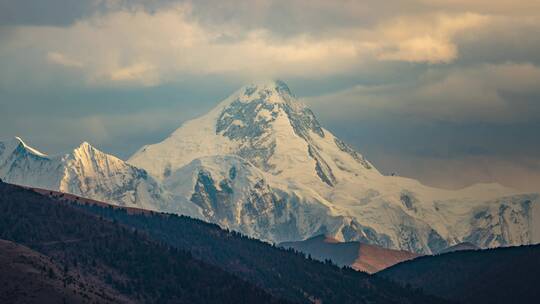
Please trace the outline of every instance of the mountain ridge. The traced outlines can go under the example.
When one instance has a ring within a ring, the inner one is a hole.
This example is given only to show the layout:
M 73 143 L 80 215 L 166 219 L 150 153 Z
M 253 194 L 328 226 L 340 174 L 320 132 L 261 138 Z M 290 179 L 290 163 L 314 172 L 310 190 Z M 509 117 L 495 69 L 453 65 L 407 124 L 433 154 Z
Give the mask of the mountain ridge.
M 410 252 L 387 249 L 374 245 L 370 245 L 357 242 L 341 242 L 333 238 L 320 235 L 302 241 L 282 243 L 278 245 L 285 248 L 293 248 L 311 256 L 316 259 L 324 261 L 328 259 L 340 266 L 348 266 L 356 270 L 373 274 L 398 263 L 418 257 L 419 255 Z
M 0 148 L 0 177 L 10 182 L 62 191 L 122 205 L 182 214 L 206 220 L 269 242 L 298 241 L 320 234 L 329 235 L 341 241 L 355 241 L 424 254 L 430 254 L 462 242 L 470 242 L 482 248 L 535 243 L 540 241 L 540 199 L 537 193 L 526 194 L 495 184 L 481 184 L 458 190 L 435 189 L 410 178 L 383 175 L 359 153 L 321 126 L 314 114 L 307 106 L 300 104 L 284 82 L 272 82 L 261 85 L 247 85 L 238 90 L 205 115 L 186 122 L 160 143 L 144 146 L 127 161 L 103 154 L 94 154 L 85 162 L 77 158 L 91 153 L 73 151 L 63 156 L 40 157 L 32 153 L 9 153 Z

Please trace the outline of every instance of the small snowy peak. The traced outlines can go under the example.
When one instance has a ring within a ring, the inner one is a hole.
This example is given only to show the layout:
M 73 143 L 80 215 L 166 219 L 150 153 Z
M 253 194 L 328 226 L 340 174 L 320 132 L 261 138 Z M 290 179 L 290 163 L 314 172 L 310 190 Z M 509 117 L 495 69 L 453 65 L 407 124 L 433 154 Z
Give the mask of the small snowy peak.
M 0 178 L 8 182 L 22 185 L 31 186 L 35 184 L 46 187 L 50 187 L 57 182 L 58 170 L 57 162 L 53 159 L 26 144 L 22 139 L 15 137 L 13 139 L 0 143 Z
M 19 137 L 16 137 L 16 138 L 25 149 L 31 153 L 37 156 L 43 157 L 47 157 L 47 155 L 28 145 Z
M 0 155 L 11 153 L 13 153 L 17 151 L 20 152 L 24 152 L 32 154 L 32 155 L 45 158 L 45 157 L 49 157 L 47 155 L 28 145 L 19 137 L 14 137 L 12 140 L 4 142 L 2 146 L 3 146 L 3 150 L 1 146 L 0 149 Z
M 84 141 L 76 148 L 74 149 L 85 150 L 91 150 L 95 149 L 91 144 L 86 141 Z
M 92 146 L 92 145 L 85 141 L 73 150 L 72 155 L 79 158 L 84 159 L 94 159 L 97 157 L 107 159 L 112 159 L 120 161 L 122 161 L 111 155 L 109 155 L 103 152 Z
M 119 170 L 125 168 L 135 169 L 140 171 L 144 171 L 143 169 L 139 169 L 118 158 L 114 156 L 101 151 L 85 141 L 82 143 L 69 154 L 67 155 L 69 159 L 74 159 L 80 162 L 82 166 L 90 167 L 94 167 L 99 170 Z
M 91 145 L 87 142 L 83 142 L 69 154 L 67 156 L 68 162 L 70 162 L 72 167 L 77 167 L 82 168 L 86 170 L 85 174 L 90 174 L 94 175 L 101 171 L 108 171 L 118 169 L 126 166 L 126 164 L 121 160 L 115 157 L 102 152 Z

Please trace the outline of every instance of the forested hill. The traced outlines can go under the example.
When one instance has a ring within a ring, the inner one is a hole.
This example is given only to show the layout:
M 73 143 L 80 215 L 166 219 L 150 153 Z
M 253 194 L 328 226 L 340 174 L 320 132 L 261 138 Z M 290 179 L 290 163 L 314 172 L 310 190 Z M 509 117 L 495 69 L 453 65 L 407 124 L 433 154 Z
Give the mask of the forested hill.
M 112 206 L 70 195 L 41 190 L 40 193 L 57 198 L 84 211 L 131 229 L 136 229 L 138 234 L 162 242 L 179 250 L 186 250 L 194 257 L 227 271 L 262 288 L 276 298 L 282 298 L 292 302 L 307 303 L 319 302 L 326 303 L 439 303 L 443 301 L 431 296 L 426 296 L 418 291 L 403 288 L 387 280 L 373 277 L 347 268 L 339 268 L 329 262 L 324 263 L 307 258 L 302 254 L 293 250 L 286 250 L 255 239 L 251 239 L 234 232 L 221 229 L 216 225 L 187 217 Z
M 70 204 L 51 199 L 30 190 L 0 182 L 0 238 L 23 245 L 49 258 L 52 265 L 60 265 L 60 272 L 56 266 L 40 266 L 35 278 L 50 278 L 51 282 L 60 278 L 64 288 L 74 293 L 81 293 L 81 297 L 89 301 L 97 299 L 101 302 L 109 301 L 113 303 L 123 302 L 132 303 L 278 303 L 285 302 L 271 296 L 263 290 L 220 269 L 193 258 L 190 253 L 152 240 L 135 230 L 74 207 Z M 0 298 L 10 300 L 7 302 L 30 302 L 40 295 L 26 289 L 25 281 L 11 283 L 12 288 L 4 287 L 0 289 Z M 6 281 L 4 277 L 14 278 L 13 273 L 2 272 L 0 281 Z M 65 288 L 73 284 L 78 288 Z M 65 302 L 75 297 L 65 297 Z M 97 295 L 91 297 L 87 294 Z
M 453 252 L 434 256 L 425 256 L 393 266 L 377 274 L 377 276 L 388 278 L 404 284 L 423 289 L 427 293 L 453 300 L 460 301 L 464 303 L 538 303 L 540 296 L 540 288 L 538 288 L 538 277 L 540 273 L 540 245 L 526 246 Z
M 307 257 L 303 254 L 292 249 L 287 250 L 261 241 L 244 236 L 236 232 L 223 230 L 219 226 L 183 216 L 159 213 L 136 212 L 122 208 L 82 203 L 79 207 L 101 216 L 145 232 L 151 237 L 162 241 L 176 248 L 187 250 L 195 257 L 222 268 L 262 287 L 273 295 L 300 302 L 309 302 L 320 299 L 323 303 L 437 303 L 441 300 L 426 296 L 415 290 L 406 289 L 384 279 L 374 277 L 350 268 L 340 268 L 329 262 L 320 262 Z

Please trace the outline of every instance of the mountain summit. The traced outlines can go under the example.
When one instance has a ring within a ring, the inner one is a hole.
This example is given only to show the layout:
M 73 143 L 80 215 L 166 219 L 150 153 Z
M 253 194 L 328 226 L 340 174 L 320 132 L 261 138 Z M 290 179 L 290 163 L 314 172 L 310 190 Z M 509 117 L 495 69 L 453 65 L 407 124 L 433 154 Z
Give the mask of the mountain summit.
M 144 147 L 129 159 L 130 163 L 145 168 L 158 178 L 165 178 L 170 172 L 180 168 L 200 157 L 228 154 L 234 154 L 248 161 L 261 170 L 282 178 L 296 181 L 300 178 L 304 183 L 323 184 L 331 188 L 338 183 L 341 176 L 373 174 L 379 175 L 376 169 L 357 152 L 326 130 L 321 127 L 314 114 L 309 108 L 297 101 L 286 84 L 282 80 L 269 83 L 245 86 L 226 99 L 206 115 L 187 122 L 161 143 Z

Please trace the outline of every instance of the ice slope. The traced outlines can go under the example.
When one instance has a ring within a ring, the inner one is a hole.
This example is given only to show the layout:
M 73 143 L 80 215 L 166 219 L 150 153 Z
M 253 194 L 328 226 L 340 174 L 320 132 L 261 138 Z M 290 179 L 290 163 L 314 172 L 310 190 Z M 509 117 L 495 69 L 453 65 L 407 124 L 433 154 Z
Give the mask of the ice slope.
M 361 155 L 320 125 L 312 111 L 298 101 L 282 81 L 245 86 L 223 101 L 206 115 L 187 122 L 160 143 L 144 146 L 127 161 L 138 167 L 144 168 L 164 184 L 166 189 L 201 208 L 205 217 L 209 220 L 260 238 L 276 242 L 304 239 L 323 233 L 345 241 L 359 241 L 421 253 L 431 253 L 463 241 L 469 241 L 481 247 L 514 245 L 539 242 L 539 194 L 520 194 L 516 191 L 497 184 L 481 184 L 456 191 L 445 190 L 428 187 L 412 179 L 383 175 Z M 238 180 L 230 179 L 230 170 L 235 170 Z
M 317 193 L 305 188 L 296 188 L 281 182 L 273 176 L 268 174 L 257 168 L 243 158 L 233 155 L 220 155 L 199 158 L 171 173 L 169 177 L 164 180 L 164 187 L 170 192 L 184 196 L 184 201 L 194 204 L 201 209 L 205 219 L 225 227 L 243 232 L 251 236 L 270 241 L 275 241 L 294 239 L 301 239 L 316 232 L 326 232 L 326 228 L 337 232 L 348 224 L 353 219 L 338 215 L 332 207 L 324 204 L 324 199 L 319 197 Z

